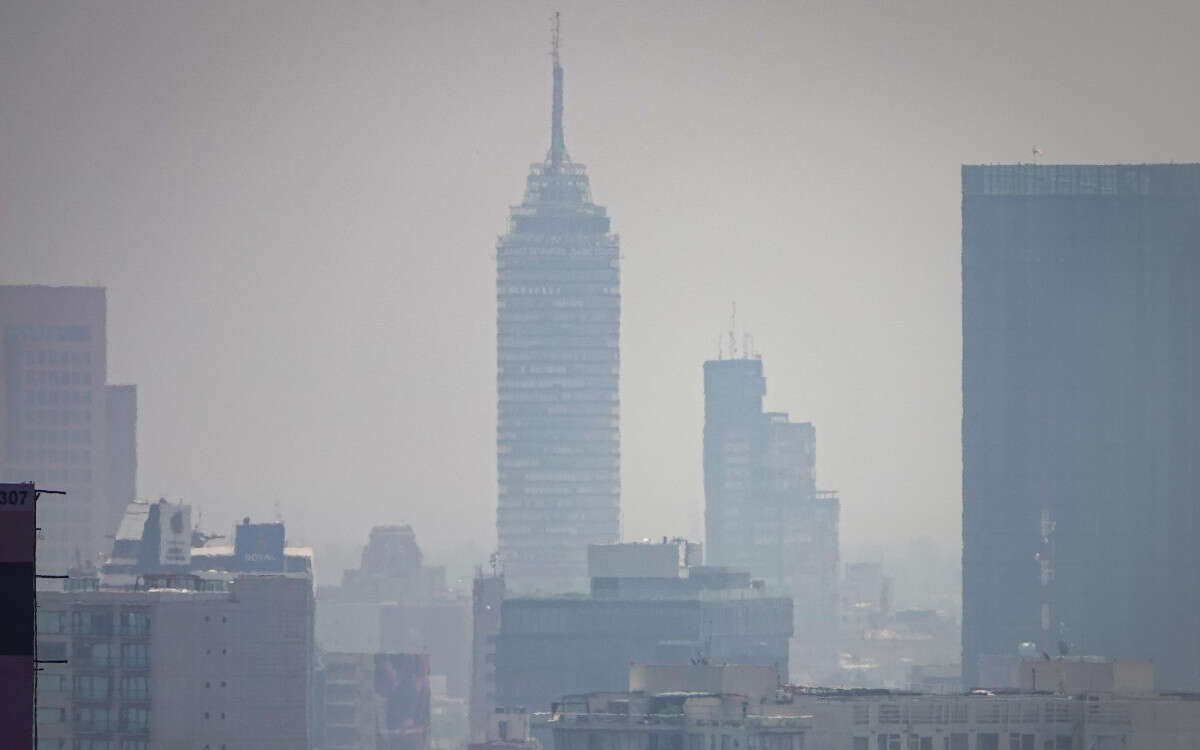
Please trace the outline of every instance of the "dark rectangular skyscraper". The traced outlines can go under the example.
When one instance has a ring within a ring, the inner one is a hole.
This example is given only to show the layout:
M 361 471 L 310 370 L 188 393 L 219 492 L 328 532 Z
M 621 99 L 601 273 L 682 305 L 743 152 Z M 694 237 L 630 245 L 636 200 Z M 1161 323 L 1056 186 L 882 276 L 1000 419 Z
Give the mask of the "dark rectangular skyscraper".
M 619 537 L 619 456 L 618 389 L 620 304 L 618 239 L 611 233 L 605 209 L 592 203 L 584 166 L 571 161 L 565 149 L 562 126 L 562 77 L 555 45 L 551 146 L 545 162 L 532 165 L 523 202 L 512 208 L 508 232 L 497 243 L 498 385 L 498 544 L 507 585 L 516 591 L 587 591 L 586 546 L 617 542 Z
M 976 683 L 980 655 L 1014 655 L 1022 641 L 1054 654 L 1060 641 L 1074 653 L 1155 660 L 1160 687 L 1200 689 L 1200 543 L 1200 296 L 1200 164 L 1127 166 L 1025 165 L 962 167 L 963 388 L 963 663 L 965 683 Z M 1049 603 L 1048 634 L 1042 633 L 1042 589 L 1038 560 L 1042 511 L 1053 521 L 1053 577 L 1045 591 Z

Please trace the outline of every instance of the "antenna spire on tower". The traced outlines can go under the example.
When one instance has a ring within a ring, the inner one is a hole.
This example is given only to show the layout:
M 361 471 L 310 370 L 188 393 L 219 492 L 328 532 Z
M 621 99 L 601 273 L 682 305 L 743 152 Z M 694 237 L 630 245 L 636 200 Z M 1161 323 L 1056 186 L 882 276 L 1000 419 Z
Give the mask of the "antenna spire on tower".
M 563 116 L 563 71 L 559 60 L 560 16 L 559 12 L 555 12 L 552 18 L 552 52 L 553 74 L 552 125 L 552 138 L 549 159 L 552 165 L 557 165 L 567 160 L 566 154 L 562 120 Z

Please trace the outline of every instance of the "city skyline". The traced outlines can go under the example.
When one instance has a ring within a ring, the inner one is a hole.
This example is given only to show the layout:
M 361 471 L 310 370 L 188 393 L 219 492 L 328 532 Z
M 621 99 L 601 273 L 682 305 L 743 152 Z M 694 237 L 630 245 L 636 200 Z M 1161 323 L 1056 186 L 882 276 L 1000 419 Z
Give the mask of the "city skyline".
M 332 571 L 345 566 L 372 521 L 412 522 L 435 548 L 453 547 L 452 523 L 480 550 L 491 549 L 494 505 L 492 267 L 486 252 L 531 155 L 544 149 L 548 7 L 520 13 L 453 6 L 442 16 L 365 7 L 337 17 L 316 5 L 280 19 L 265 7 L 239 16 L 231 4 L 146 10 L 116 3 L 105 10 L 8 6 L 3 10 L 6 53 L 22 63 L 1 74 L 14 106 L 6 141 L 0 282 L 57 284 L 105 282 L 110 297 L 110 380 L 139 383 L 142 494 L 201 502 L 221 529 L 247 508 L 260 518 L 282 511 L 297 537 L 329 549 Z M 1197 52 L 1181 38 L 1192 8 L 1170 15 L 1068 3 L 1039 11 L 992 8 L 980 16 L 918 3 L 908 6 L 733 10 L 714 5 L 691 15 L 564 6 L 564 43 L 573 79 L 572 136 L 635 256 L 627 260 L 623 391 L 625 536 L 702 535 L 700 361 L 712 357 L 731 299 L 771 360 L 777 400 L 822 427 L 822 481 L 842 490 L 845 559 L 854 540 L 892 534 L 957 537 L 959 509 L 957 182 L 959 163 L 1028 160 L 1035 143 L 1055 162 L 1195 160 L 1189 129 L 1197 94 L 1170 72 L 1195 68 Z M 354 475 L 354 494 L 337 504 L 301 504 L 288 499 Z M 1057 41 L 1069 33 L 1093 43 L 1065 58 Z M 1115 109 L 1095 96 L 1100 78 L 1126 105 Z M 1157 40 L 1150 53 L 1135 55 L 1125 41 Z M 898 424 L 923 440 L 894 441 Z M 682 60 L 708 58 L 705 76 Z M 447 299 L 482 300 L 449 310 Z M 1137 84 L 1160 72 L 1162 87 Z

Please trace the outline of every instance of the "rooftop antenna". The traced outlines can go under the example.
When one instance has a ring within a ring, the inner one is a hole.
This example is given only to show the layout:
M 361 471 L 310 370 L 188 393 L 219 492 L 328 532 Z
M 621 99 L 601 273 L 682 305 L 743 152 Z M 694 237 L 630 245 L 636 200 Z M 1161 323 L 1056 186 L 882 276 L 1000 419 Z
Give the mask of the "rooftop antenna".
M 563 115 L 563 73 L 559 57 L 560 33 L 560 13 L 556 11 L 552 18 L 552 54 L 553 76 L 552 123 L 552 140 L 549 158 L 551 164 L 556 166 L 564 161 L 566 156 L 562 119 Z
M 735 332 L 736 318 L 736 303 L 735 301 L 731 303 L 730 325 L 728 335 L 730 359 L 737 359 L 737 344 Z
M 1051 635 L 1051 607 L 1050 584 L 1054 579 L 1054 554 L 1052 537 L 1056 524 L 1051 519 L 1048 507 L 1043 507 L 1041 512 L 1040 533 L 1040 550 L 1036 556 L 1039 566 L 1042 598 L 1041 613 L 1042 651 L 1047 654 L 1052 650 Z

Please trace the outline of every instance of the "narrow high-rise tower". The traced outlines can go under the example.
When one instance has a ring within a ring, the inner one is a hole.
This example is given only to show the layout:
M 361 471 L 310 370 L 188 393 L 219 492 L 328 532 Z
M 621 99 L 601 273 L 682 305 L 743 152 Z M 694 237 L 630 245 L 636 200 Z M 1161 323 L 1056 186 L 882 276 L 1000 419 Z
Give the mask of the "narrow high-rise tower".
M 618 395 L 620 306 L 618 237 L 610 233 L 606 211 L 592 202 L 585 167 L 569 160 L 563 134 L 563 73 L 558 54 L 558 23 L 556 14 L 553 44 L 553 87 L 551 145 L 544 162 L 532 164 L 522 204 L 512 207 L 508 231 L 497 243 L 498 382 L 498 545 L 507 586 L 513 590 L 551 592 L 587 589 L 586 552 L 588 544 L 610 544 L 619 540 L 619 450 Z
M 762 411 L 766 385 L 761 358 L 749 354 L 739 357 L 732 351 L 733 357 L 704 362 L 705 423 L 703 464 L 704 468 L 707 559 L 710 564 L 748 570 L 754 578 L 762 578 L 770 589 L 794 598 L 795 640 L 805 653 L 797 667 L 814 668 L 817 652 L 822 660 L 833 657 L 829 646 L 837 632 L 838 525 L 840 504 L 835 492 L 818 492 L 815 481 L 816 434 L 812 423 L 791 421 L 787 413 Z

